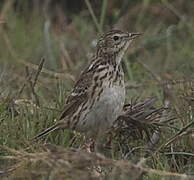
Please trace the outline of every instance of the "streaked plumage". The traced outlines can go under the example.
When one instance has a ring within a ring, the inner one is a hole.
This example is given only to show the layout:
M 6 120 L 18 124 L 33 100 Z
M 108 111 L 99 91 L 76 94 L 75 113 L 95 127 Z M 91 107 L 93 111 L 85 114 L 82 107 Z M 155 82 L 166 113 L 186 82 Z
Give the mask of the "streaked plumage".
M 48 133 L 55 130 L 68 128 L 76 130 L 82 132 L 88 132 L 94 135 L 100 134 L 104 132 L 107 128 L 111 126 L 121 112 L 124 104 L 125 99 L 125 95 L 124 76 L 121 64 L 121 60 L 129 45 L 140 33 L 125 33 L 119 30 L 111 30 L 103 35 L 99 40 L 97 44 L 97 49 L 90 63 L 86 68 L 81 74 L 72 91 L 67 98 L 65 105 L 64 110 L 60 117 L 60 120 L 53 126 L 47 129 L 41 133 L 36 136 L 35 139 L 39 138 Z

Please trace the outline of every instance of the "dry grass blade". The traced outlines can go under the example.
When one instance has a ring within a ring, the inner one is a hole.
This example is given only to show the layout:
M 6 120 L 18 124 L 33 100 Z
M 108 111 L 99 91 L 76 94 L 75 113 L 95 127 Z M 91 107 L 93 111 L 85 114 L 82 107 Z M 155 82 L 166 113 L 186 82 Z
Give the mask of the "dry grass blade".
M 102 30 L 95 15 L 90 2 L 88 1 L 90 0 L 85 0 L 85 2 L 91 15 L 94 22 L 98 31 L 98 32 L 102 33 Z
M 143 130 L 149 138 L 150 130 L 157 129 L 157 128 L 162 125 L 158 123 L 162 113 L 164 110 L 164 108 L 155 108 L 154 105 L 156 101 L 156 98 L 151 97 L 153 98 L 148 98 L 145 100 L 141 102 L 132 104 L 126 104 L 124 107 L 123 115 L 119 116 L 113 127 L 115 134 L 116 132 L 116 136 L 119 135 L 126 134 L 124 135 L 130 136 L 139 137 L 139 133 L 142 135 Z
M 176 178 L 181 177 L 181 178 L 185 177 L 188 180 L 194 178 L 188 175 L 159 170 L 148 168 L 144 168 L 141 163 L 134 164 L 128 161 L 124 160 L 114 160 L 106 158 L 99 154 L 93 153 L 89 153 L 84 151 L 71 149 L 64 149 L 60 147 L 46 144 L 43 148 L 43 152 L 29 153 L 18 153 L 14 155 L 20 161 L 10 168 L 8 168 L 7 172 L 3 171 L 0 171 L 2 180 L 6 174 L 10 179 L 19 178 L 31 179 L 29 178 L 38 178 L 45 177 L 53 179 L 68 179 L 73 180 L 78 178 L 82 180 L 87 180 L 108 179 L 112 179 L 114 178 L 123 180 L 128 177 L 132 180 L 136 180 L 140 178 L 144 174 L 153 174 L 161 176 L 170 176 Z

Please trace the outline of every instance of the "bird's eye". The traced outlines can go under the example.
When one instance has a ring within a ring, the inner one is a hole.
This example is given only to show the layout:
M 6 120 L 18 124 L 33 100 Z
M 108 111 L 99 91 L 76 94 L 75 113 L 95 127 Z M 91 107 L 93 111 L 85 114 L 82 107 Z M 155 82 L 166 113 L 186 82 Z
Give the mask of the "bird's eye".
M 113 38 L 116 42 L 119 38 L 119 36 L 114 36 Z

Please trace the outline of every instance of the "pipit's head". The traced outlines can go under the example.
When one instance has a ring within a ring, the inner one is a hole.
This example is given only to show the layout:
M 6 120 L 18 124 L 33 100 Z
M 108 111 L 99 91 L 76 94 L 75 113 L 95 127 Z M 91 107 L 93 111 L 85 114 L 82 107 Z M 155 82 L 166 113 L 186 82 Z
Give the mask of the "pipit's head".
M 101 53 L 106 54 L 124 54 L 128 47 L 134 39 L 140 35 L 142 34 L 140 33 L 131 33 L 123 32 L 119 30 L 111 30 L 104 34 L 99 40 L 97 44 L 98 51 Z

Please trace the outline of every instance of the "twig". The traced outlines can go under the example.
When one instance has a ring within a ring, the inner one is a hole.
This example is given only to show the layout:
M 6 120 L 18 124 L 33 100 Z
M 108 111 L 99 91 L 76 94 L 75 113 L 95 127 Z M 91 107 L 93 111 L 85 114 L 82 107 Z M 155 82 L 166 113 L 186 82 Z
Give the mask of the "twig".
M 40 104 L 38 96 L 35 91 L 32 81 L 32 72 L 30 75 L 29 70 L 29 69 L 27 66 L 26 69 L 27 80 L 30 86 L 31 91 L 33 96 L 34 96 L 35 102 L 37 106 L 40 106 Z
M 38 66 L 38 69 L 36 74 L 35 77 L 33 85 L 33 89 L 34 88 L 37 82 L 38 78 L 38 76 L 39 76 L 44 64 L 45 60 L 44 56 L 42 59 L 41 57 L 41 60 Z
M 37 72 L 33 83 L 32 86 L 34 88 L 37 82 L 38 78 L 39 74 L 40 75 L 42 68 L 43 70 L 43 65 L 45 61 L 44 57 L 43 59 L 42 57 L 41 60 L 38 66 Z M 24 82 L 24 83 L 19 91 L 17 95 L 17 97 L 21 97 L 20 96 L 22 93 L 26 85 L 26 82 Z
M 184 136 L 182 135 L 187 135 L 188 133 L 187 129 L 193 125 L 194 123 L 194 122 L 191 122 L 185 126 L 176 134 L 167 141 L 163 146 L 164 147 L 168 146 L 170 144 L 175 140 L 178 138 Z M 193 132 L 194 130 L 190 130 Z
M 158 152 L 163 148 L 167 146 L 179 138 L 190 133 L 193 133 L 194 130 L 192 128 L 190 131 L 186 131 L 188 128 L 194 124 L 194 122 L 192 122 L 190 123 L 185 126 L 175 135 L 168 140 L 167 141 L 167 142 L 163 144 L 159 147 L 157 149 L 154 153 L 154 155 Z
M 55 78 L 59 78 L 63 79 L 61 78 L 72 79 L 70 80 L 75 81 L 75 77 L 71 75 L 68 73 L 60 73 L 49 70 L 45 68 L 44 69 L 43 67 L 41 72 L 45 73 Z M 23 60 L 18 60 L 16 61 L 24 65 L 36 70 L 38 69 L 38 65 L 30 63 L 31 62 L 27 62 Z

